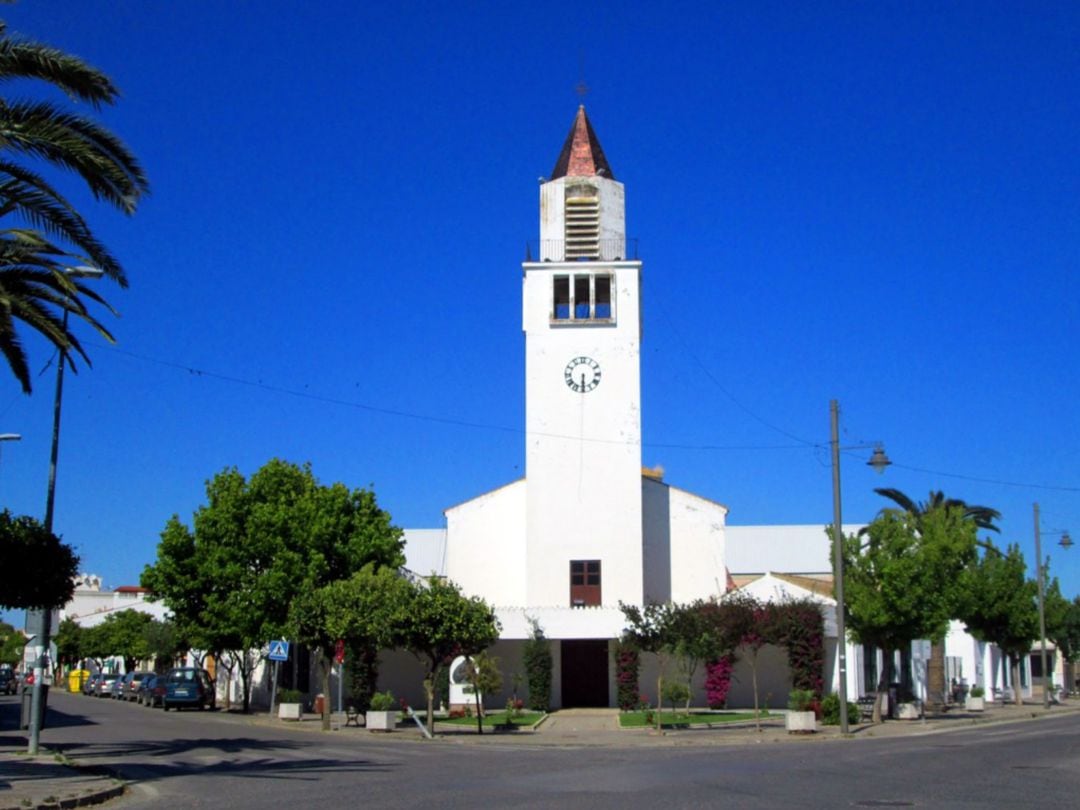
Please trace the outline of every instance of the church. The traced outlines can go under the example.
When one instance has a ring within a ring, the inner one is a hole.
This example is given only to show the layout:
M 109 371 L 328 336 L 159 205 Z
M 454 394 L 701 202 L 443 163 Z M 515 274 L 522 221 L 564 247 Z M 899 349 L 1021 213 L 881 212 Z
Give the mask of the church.
M 625 628 L 621 603 L 684 602 L 723 594 L 730 584 L 725 562 L 725 506 L 665 483 L 660 472 L 641 468 L 641 286 L 643 266 L 626 231 L 625 194 L 582 106 L 578 111 L 550 176 L 540 187 L 538 249 L 522 265 L 522 326 L 525 336 L 526 476 L 446 510 L 446 529 L 406 531 L 407 567 L 417 575 L 440 574 L 495 606 L 503 631 L 493 654 L 501 658 L 503 673 L 522 672 L 520 648 L 534 620 L 552 642 L 554 661 L 552 703 L 556 706 L 614 706 L 611 646 Z M 523 576 L 498 576 L 505 560 L 522 560 Z

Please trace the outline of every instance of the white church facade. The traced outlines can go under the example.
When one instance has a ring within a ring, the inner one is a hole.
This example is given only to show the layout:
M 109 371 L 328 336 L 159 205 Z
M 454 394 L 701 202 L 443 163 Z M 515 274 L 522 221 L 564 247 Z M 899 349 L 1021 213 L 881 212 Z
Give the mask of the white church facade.
M 836 690 L 837 638 L 828 539 L 822 526 L 728 526 L 726 506 L 665 483 L 659 472 L 641 468 L 641 287 L 643 267 L 627 234 L 624 187 L 615 177 L 583 107 L 579 108 L 550 177 L 540 186 L 540 248 L 522 264 L 522 326 L 525 337 L 526 476 L 445 510 L 445 528 L 405 530 L 407 568 L 417 576 L 442 575 L 495 607 L 502 633 L 492 653 L 500 659 L 505 694 L 488 697 L 499 706 L 513 689 L 514 675 L 524 676 L 521 651 L 535 621 L 550 641 L 553 660 L 552 706 L 616 706 L 613 646 L 626 626 L 619 604 L 682 603 L 719 596 L 738 586 L 765 602 L 804 597 L 819 602 L 825 619 L 827 691 Z M 958 671 L 967 681 L 993 687 L 1000 683 L 992 651 L 953 631 L 949 641 Z M 874 690 L 881 654 L 848 642 L 848 695 L 857 696 Z M 418 701 L 421 673 L 406 653 L 384 653 L 381 682 Z M 774 705 L 784 704 L 791 681 L 784 654 L 774 650 L 762 671 Z M 913 692 L 925 694 L 923 644 L 915 644 L 902 663 Z M 749 676 L 740 679 L 738 666 L 730 703 L 749 703 Z M 522 575 L 505 576 L 499 561 L 524 561 Z M 655 679 L 645 659 L 640 683 L 646 695 Z
M 521 641 L 530 635 L 530 619 L 537 621 L 554 646 L 554 705 L 614 705 L 610 645 L 625 628 L 619 603 L 682 602 L 724 594 L 728 582 L 724 559 L 725 506 L 664 483 L 656 472 L 641 469 L 641 264 L 627 236 L 624 187 L 616 178 L 582 106 L 578 111 L 551 176 L 540 187 L 540 235 L 538 255 L 522 264 L 522 325 L 525 338 L 526 476 L 446 510 L 446 532 L 407 532 L 407 566 L 417 574 L 439 573 L 496 607 L 502 630 L 499 654 L 505 671 L 514 671 Z M 492 560 L 523 560 L 522 577 L 494 576 Z

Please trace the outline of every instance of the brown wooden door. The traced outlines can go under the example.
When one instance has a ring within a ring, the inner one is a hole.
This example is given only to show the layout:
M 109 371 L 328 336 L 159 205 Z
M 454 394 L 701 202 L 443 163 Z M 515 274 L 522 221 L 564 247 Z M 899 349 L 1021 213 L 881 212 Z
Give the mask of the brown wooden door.
M 561 640 L 561 666 L 562 704 L 563 708 L 580 707 L 609 707 L 609 692 L 608 641 L 604 639 L 588 639 L 584 640 Z

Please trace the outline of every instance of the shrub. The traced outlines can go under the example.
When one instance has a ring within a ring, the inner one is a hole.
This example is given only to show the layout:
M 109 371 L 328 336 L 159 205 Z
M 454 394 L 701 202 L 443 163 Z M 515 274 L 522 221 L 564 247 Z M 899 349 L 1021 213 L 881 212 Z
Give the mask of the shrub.
M 794 689 L 789 693 L 788 706 L 789 710 L 801 712 L 811 711 L 816 701 L 815 695 L 813 691 L 808 689 Z
M 619 708 L 623 711 L 633 711 L 639 703 L 638 683 L 640 663 L 639 652 L 635 646 L 625 641 L 621 641 L 616 644 L 614 655 L 616 668 L 617 698 Z
M 971 697 L 976 698 L 984 697 L 985 691 L 983 687 L 979 686 L 973 686 L 969 693 Z
M 823 698 L 821 702 L 822 718 L 823 725 L 840 725 L 840 703 L 839 696 L 835 693 L 831 693 Z M 858 705 L 853 702 L 848 702 L 848 724 L 857 724 L 860 720 L 860 713 Z
M 378 654 L 377 650 L 365 645 L 356 645 L 349 648 L 347 671 L 348 675 L 347 687 L 351 696 L 351 702 L 361 712 L 366 711 L 370 704 L 371 697 L 376 690 L 378 675 Z
M 547 712 L 550 706 L 552 674 L 552 657 L 548 642 L 538 622 L 534 619 L 530 619 L 532 631 L 524 645 L 523 657 L 529 694 L 528 699 L 529 708 L 538 711 Z
M 706 664 L 706 678 L 705 683 L 707 702 L 710 709 L 720 709 L 725 707 L 726 699 L 731 683 L 733 667 L 732 656 L 728 655 Z
M 281 689 L 278 694 L 278 703 L 301 703 L 304 694 L 299 690 L 295 689 Z
M 377 692 L 372 695 L 370 702 L 370 709 L 373 711 L 389 711 L 394 709 L 396 701 L 390 690 L 383 692 Z
M 662 691 L 662 699 L 671 705 L 673 712 L 677 710 L 678 706 L 684 706 L 690 698 L 690 689 L 684 682 L 674 680 L 669 682 L 664 683 Z

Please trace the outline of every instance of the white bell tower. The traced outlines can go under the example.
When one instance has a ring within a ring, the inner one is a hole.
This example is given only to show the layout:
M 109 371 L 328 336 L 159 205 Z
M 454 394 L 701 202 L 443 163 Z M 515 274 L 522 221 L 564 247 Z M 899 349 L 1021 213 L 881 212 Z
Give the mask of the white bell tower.
M 640 292 L 641 264 L 626 237 L 623 185 L 616 181 L 583 108 L 579 109 L 550 179 L 540 189 L 540 242 L 536 260 L 523 263 L 523 324 L 526 345 L 527 605 L 546 606 L 641 604 L 643 597 L 643 565 L 640 382 Z

